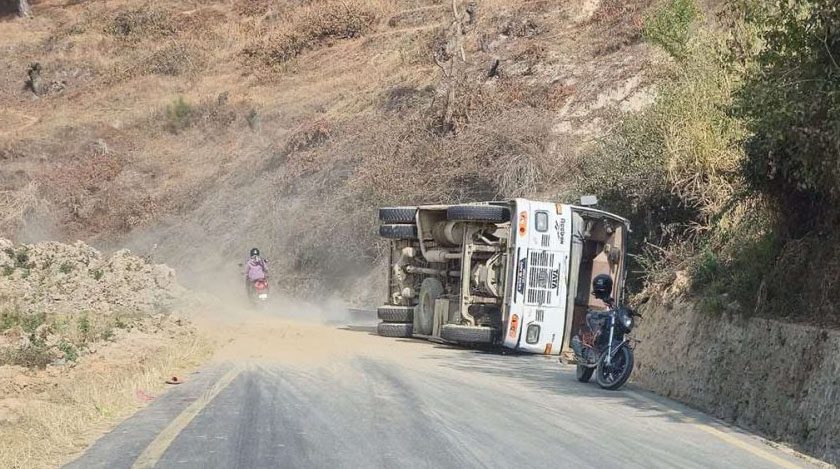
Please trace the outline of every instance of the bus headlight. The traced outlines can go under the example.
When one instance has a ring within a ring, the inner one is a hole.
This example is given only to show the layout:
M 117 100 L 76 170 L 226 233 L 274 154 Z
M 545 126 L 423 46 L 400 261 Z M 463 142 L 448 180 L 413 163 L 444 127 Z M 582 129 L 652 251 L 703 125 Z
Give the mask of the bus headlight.
M 527 329 L 526 336 L 526 343 L 531 344 L 535 344 L 539 342 L 540 326 L 536 324 L 530 324 Z

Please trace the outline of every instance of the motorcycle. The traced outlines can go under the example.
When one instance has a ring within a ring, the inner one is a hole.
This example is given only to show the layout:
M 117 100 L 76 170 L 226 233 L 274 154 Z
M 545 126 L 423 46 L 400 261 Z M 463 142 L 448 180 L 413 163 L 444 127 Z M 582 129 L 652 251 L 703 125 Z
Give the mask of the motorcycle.
M 619 306 L 607 295 L 596 295 L 597 298 L 605 302 L 609 309 L 603 312 L 589 311 L 586 316 L 587 331 L 582 330 L 572 338 L 571 344 L 577 363 L 576 377 L 579 381 L 587 383 L 595 373 L 597 383 L 603 388 L 609 390 L 617 390 L 626 383 L 630 376 L 634 365 L 634 355 L 628 335 L 635 325 L 635 318 L 643 317 L 631 309 Z
M 255 307 L 261 308 L 268 300 L 268 293 L 269 289 L 267 279 L 259 279 L 254 281 L 253 282 L 253 291 L 252 302 Z

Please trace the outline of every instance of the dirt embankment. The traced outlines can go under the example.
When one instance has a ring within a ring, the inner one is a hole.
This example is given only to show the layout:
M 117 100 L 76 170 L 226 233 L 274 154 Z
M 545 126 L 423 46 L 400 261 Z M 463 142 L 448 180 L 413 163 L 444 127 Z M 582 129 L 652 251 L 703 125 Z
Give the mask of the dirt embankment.
M 163 265 L 152 265 L 126 251 L 119 251 L 108 257 L 80 242 L 73 245 L 51 242 L 17 246 L 7 240 L 0 239 L 0 346 L 0 363 L 36 367 L 75 361 L 80 354 L 84 354 L 91 344 L 116 338 L 119 332 L 137 328 L 146 329 L 150 320 L 161 322 L 185 291 L 176 283 L 174 271 Z
M 709 315 L 703 313 L 687 300 L 660 295 L 641 308 L 644 315 L 636 335 L 641 341 L 637 348 L 637 369 L 634 375 L 636 382 L 658 393 L 687 403 L 743 427 L 763 433 L 773 440 L 781 441 L 834 464 L 840 463 L 840 401 L 838 395 L 840 380 L 840 333 L 806 325 L 785 323 L 768 319 Z
M 185 297 L 185 290 L 177 284 L 173 270 L 163 265 L 152 265 L 124 250 L 107 256 L 80 242 L 72 245 L 50 242 L 20 246 L 0 238 L 0 468 L 53 467 L 84 447 L 102 431 L 155 397 L 162 390 L 166 376 L 193 367 L 209 355 L 210 347 L 189 322 L 172 313 Z

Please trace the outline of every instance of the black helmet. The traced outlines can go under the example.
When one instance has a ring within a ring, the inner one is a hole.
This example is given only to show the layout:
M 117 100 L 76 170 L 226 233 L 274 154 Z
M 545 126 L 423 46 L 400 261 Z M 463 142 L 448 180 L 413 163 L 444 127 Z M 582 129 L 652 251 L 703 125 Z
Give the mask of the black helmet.
M 260 254 L 260 252 L 258 248 L 252 248 L 250 251 L 250 256 L 259 256 Z
M 593 278 L 592 285 L 592 294 L 597 298 L 605 301 L 611 297 L 613 286 L 613 279 L 607 274 L 599 274 Z

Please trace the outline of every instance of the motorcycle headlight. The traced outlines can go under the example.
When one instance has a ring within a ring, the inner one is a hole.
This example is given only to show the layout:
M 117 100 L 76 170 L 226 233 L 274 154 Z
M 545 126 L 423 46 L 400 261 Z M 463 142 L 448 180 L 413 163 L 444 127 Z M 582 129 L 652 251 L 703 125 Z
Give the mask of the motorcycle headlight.
M 626 332 L 630 332 L 633 326 L 633 318 L 626 310 L 622 309 L 619 314 L 619 321 L 625 331 Z

